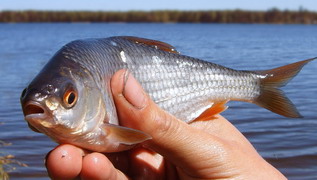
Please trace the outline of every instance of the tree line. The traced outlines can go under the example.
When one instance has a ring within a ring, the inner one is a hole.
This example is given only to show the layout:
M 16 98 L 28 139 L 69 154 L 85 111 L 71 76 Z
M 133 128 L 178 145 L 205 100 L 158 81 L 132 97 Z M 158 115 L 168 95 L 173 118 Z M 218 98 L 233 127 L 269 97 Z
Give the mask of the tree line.
M 146 11 L 127 11 L 123 12 L 107 11 L 32 11 L 34 10 L 26 11 L 0 11 L 0 22 L 6 23 L 27 22 L 113 22 L 150 23 L 257 23 L 280 24 L 317 24 L 317 12 L 309 11 L 301 9 L 297 11 L 281 10 L 274 8 L 267 11 L 257 11 L 235 10 L 221 10 L 217 11 L 212 10 L 208 11 L 178 11 L 168 10 Z

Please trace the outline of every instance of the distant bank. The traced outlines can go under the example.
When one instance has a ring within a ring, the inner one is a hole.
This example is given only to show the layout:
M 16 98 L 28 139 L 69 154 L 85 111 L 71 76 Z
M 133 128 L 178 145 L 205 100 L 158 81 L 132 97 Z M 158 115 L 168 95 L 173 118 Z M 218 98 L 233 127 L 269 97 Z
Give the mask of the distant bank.
M 106 11 L 0 11 L 0 22 L 7 23 L 30 22 L 117 22 L 140 23 L 248 23 L 271 24 L 317 24 L 317 12 L 315 12 L 304 10 L 292 11 L 284 10 L 273 9 L 266 11 L 250 11 L 242 10 L 202 11 L 177 11 L 169 10 L 147 11 L 128 11 L 124 12 Z

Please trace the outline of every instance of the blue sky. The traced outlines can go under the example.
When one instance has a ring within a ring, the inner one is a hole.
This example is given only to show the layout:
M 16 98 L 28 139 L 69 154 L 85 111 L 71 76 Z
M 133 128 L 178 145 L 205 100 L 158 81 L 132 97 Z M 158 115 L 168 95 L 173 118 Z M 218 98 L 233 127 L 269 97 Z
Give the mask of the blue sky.
M 157 0 L 153 1 L 149 0 L 0 0 L 0 10 L 72 10 L 118 10 L 122 11 L 129 10 L 149 10 L 166 9 L 189 10 L 215 10 L 232 9 L 261 10 L 266 10 L 271 8 L 276 7 L 280 9 L 298 10 L 301 6 L 309 10 L 317 11 L 317 0 Z

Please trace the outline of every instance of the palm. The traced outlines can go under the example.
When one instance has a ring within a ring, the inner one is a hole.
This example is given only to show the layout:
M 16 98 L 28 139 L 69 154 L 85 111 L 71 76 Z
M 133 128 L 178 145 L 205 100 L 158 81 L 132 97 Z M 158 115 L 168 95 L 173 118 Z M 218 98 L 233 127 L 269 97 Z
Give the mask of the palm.
M 160 155 L 152 151 L 142 147 L 139 147 L 125 152 L 108 154 L 106 155 L 116 168 L 125 174 L 132 179 L 178 179 L 178 172 L 174 166 Z

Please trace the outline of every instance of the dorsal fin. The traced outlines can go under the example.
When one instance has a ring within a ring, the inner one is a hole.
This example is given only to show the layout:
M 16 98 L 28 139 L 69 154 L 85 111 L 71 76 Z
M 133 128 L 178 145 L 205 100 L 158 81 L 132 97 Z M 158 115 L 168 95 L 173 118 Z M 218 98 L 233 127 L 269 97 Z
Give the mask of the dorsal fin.
M 126 39 L 133 42 L 137 44 L 144 44 L 149 46 L 153 48 L 159 49 L 168 52 L 178 54 L 180 54 L 173 46 L 167 43 L 162 42 L 160 41 L 154 40 L 143 38 L 136 37 L 130 36 L 122 36 L 122 38 Z

